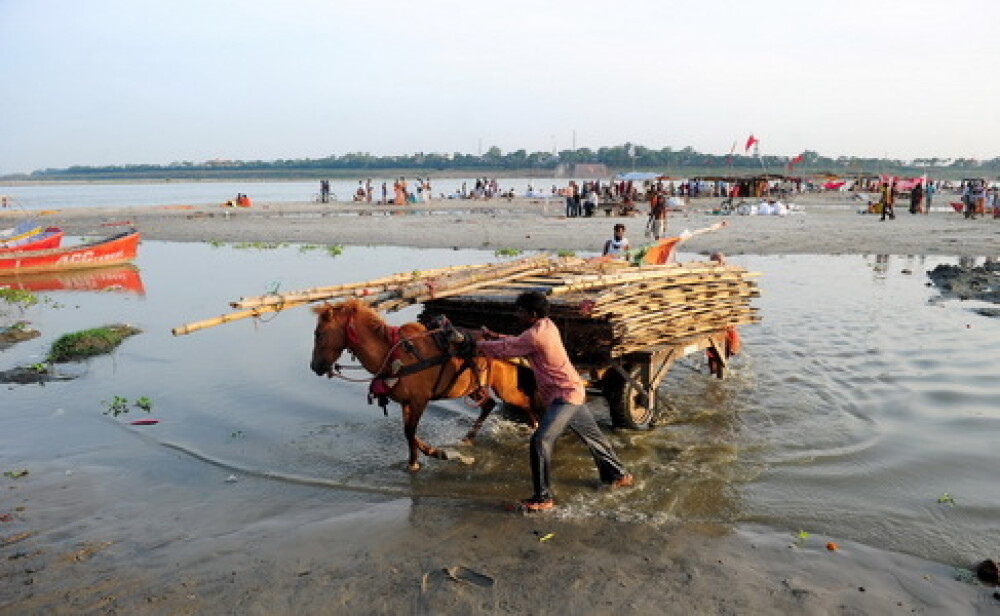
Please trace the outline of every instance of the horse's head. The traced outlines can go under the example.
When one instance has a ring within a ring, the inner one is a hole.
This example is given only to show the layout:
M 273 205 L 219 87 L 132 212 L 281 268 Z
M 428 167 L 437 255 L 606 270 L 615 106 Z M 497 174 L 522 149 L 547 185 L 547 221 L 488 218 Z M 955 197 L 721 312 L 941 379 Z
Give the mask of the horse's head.
M 349 321 L 356 307 L 352 301 L 340 304 L 334 305 L 328 303 L 315 307 L 314 311 L 318 316 L 314 336 L 314 346 L 310 367 L 319 376 L 331 376 L 335 364 L 348 344 L 347 330 Z

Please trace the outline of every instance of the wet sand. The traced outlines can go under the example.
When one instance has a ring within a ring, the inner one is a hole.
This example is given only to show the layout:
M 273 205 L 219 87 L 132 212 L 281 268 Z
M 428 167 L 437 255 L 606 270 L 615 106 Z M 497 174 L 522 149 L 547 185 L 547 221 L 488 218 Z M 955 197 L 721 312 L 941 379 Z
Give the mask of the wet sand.
M 294 499 L 257 498 L 269 490 L 265 480 L 242 480 L 237 486 L 214 486 L 212 490 L 235 489 L 243 500 L 238 509 L 224 507 L 207 492 L 193 491 L 180 501 L 161 503 L 154 485 L 109 485 L 108 473 L 83 467 L 68 475 L 61 468 L 40 466 L 16 482 L 5 481 L 4 510 L 22 508 L 1 528 L 8 541 L 22 533 L 38 533 L 0 547 L 0 612 L 14 614 L 465 614 L 492 613 L 533 614 L 775 614 L 985 613 L 998 608 L 990 589 L 954 579 L 954 568 L 819 535 L 797 540 L 792 533 L 766 528 L 679 524 L 665 528 L 605 519 L 567 520 L 556 514 L 522 515 L 505 511 L 499 502 L 438 499 L 390 499 L 293 491 Z M 836 552 L 825 547 L 830 540 L 839 543 Z
M 678 522 L 667 527 L 561 513 L 522 516 L 491 500 L 402 499 L 301 486 L 276 488 L 268 479 L 247 478 L 231 485 L 208 479 L 165 497 L 156 489 L 167 477 L 136 477 L 121 469 L 73 467 L 56 462 L 33 464 L 29 475 L 0 481 L 0 613 L 241 614 L 307 613 L 312 614 L 628 613 L 761 614 L 995 613 L 1000 607 L 992 588 L 955 579 L 955 567 L 819 535 L 796 539 L 795 530 Z M 389 208 L 261 204 L 242 212 L 213 207 L 62 211 L 45 217 L 73 234 L 105 234 L 127 219 L 137 224 L 147 238 L 179 241 L 290 242 L 597 251 L 614 222 L 625 220 L 634 244 L 640 244 L 644 217 L 563 220 L 560 203 L 450 203 L 416 207 L 412 215 L 381 215 Z M 991 220 L 966 221 L 945 211 L 916 217 L 902 211 L 891 223 L 853 213 L 856 207 L 838 198 L 805 205 L 807 213 L 785 217 L 728 217 L 730 228 L 690 241 L 684 250 L 738 253 L 861 253 L 974 255 L 993 254 L 999 226 Z M 705 227 L 721 218 L 700 213 L 712 200 L 670 217 L 670 231 Z M 164 450 L 164 466 L 177 472 L 204 473 L 199 464 Z M 14 463 L 0 454 L 4 470 Z

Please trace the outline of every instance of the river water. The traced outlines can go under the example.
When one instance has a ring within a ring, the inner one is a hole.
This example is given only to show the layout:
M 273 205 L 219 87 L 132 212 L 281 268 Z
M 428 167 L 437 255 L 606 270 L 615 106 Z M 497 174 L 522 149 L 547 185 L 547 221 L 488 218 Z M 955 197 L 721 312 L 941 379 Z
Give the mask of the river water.
M 59 183 L 28 185 L 0 183 L 0 195 L 5 195 L 13 206 L 31 211 L 76 208 L 220 204 L 235 198 L 238 193 L 248 194 L 252 201 L 263 203 L 288 203 L 318 201 L 319 195 L 319 181 L 292 181 L 276 182 L 260 181 L 200 182 L 152 182 L 144 184 L 112 183 Z M 502 191 L 513 190 L 517 196 L 525 196 L 530 186 L 534 194 L 550 195 L 552 186 L 565 187 L 570 179 L 532 178 L 503 178 L 498 181 Z M 475 186 L 476 178 L 444 178 L 431 180 L 433 199 L 439 199 L 461 192 L 463 185 L 470 192 Z M 358 188 L 358 180 L 331 180 L 332 200 L 350 201 Z M 389 199 L 393 194 L 393 178 L 372 178 L 374 190 L 373 200 L 381 200 L 381 183 L 386 182 Z M 409 192 L 416 192 L 416 181 L 411 177 L 407 179 Z
M 795 256 L 741 256 L 734 262 L 759 273 L 761 323 L 743 328 L 744 352 L 736 358 L 729 379 L 709 378 L 700 356 L 675 364 L 659 393 L 671 407 L 650 432 L 613 432 L 614 444 L 640 481 L 640 488 L 623 493 L 598 492 L 592 464 L 572 436 L 559 441 L 554 484 L 566 517 L 604 516 L 656 525 L 681 520 L 728 524 L 750 522 L 853 540 L 946 563 L 963 564 L 992 555 L 1000 538 L 994 431 L 1000 427 L 999 320 L 973 313 L 974 303 L 941 299 L 923 272 L 950 259 L 871 256 Z M 299 307 L 258 321 L 242 321 L 175 338 L 170 328 L 228 311 L 227 302 L 245 296 L 363 280 L 394 272 L 496 260 L 491 252 L 348 246 L 340 256 L 296 246 L 243 247 L 145 241 L 137 261 L 144 292 L 54 291 L 22 314 L 7 305 L 2 320 L 27 319 L 44 335 L 0 352 L 0 370 L 42 361 L 49 344 L 60 334 L 113 322 L 129 322 L 144 329 L 112 355 L 58 368 L 75 379 L 39 385 L 5 385 L 0 398 L 0 465 L 9 468 L 89 469 L 110 476 L 155 477 L 161 507 L 192 505 L 170 497 L 199 487 L 214 501 L 239 509 L 240 502 L 223 488 L 227 479 L 261 478 L 270 491 L 307 489 L 318 494 L 371 492 L 403 497 L 440 496 L 477 500 L 523 498 L 530 487 L 524 426 L 494 417 L 471 450 L 475 465 L 433 460 L 415 477 L 405 472 L 406 449 L 397 407 L 387 416 L 366 401 L 365 385 L 316 377 L 309 369 L 314 316 Z M 474 417 L 461 400 L 432 403 L 420 426 L 420 434 L 433 444 L 455 445 Z M 147 396 L 154 406 L 149 415 L 135 408 L 116 419 L 103 413 L 115 395 L 132 400 Z M 606 409 L 599 399 L 591 404 L 600 422 L 610 431 Z M 415 309 L 388 315 L 395 324 L 415 319 Z M 155 426 L 130 426 L 130 421 L 150 417 L 161 421 Z M 105 486 L 109 499 L 124 496 Z

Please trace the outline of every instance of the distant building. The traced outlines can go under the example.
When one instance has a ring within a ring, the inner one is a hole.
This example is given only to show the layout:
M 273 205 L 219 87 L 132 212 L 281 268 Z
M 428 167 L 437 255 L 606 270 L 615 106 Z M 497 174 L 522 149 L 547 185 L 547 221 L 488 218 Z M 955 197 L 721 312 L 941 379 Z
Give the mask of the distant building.
M 573 167 L 573 177 L 580 178 L 593 178 L 595 179 L 606 178 L 610 175 L 605 164 L 575 164 Z

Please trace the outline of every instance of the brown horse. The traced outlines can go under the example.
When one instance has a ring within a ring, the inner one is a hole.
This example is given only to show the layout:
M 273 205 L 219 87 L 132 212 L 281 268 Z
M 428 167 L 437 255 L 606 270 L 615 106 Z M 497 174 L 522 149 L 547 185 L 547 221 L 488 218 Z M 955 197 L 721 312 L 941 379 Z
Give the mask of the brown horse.
M 338 368 L 336 363 L 345 349 L 351 351 L 365 369 L 374 376 L 370 391 L 373 395 L 391 399 L 401 404 L 404 430 L 409 446 L 409 471 L 419 471 L 418 453 L 447 460 L 447 453 L 422 441 L 416 434 L 417 426 L 429 400 L 470 396 L 481 399 L 481 414 L 466 437 L 467 442 L 472 440 L 495 405 L 495 401 L 485 392 L 487 388 L 503 401 L 527 411 L 533 424 L 538 424 L 533 408 L 539 407 L 533 399 L 534 381 L 530 368 L 511 362 L 480 357 L 467 359 L 458 358 L 445 351 L 434 336 L 436 332 L 419 323 L 407 323 L 397 328 L 389 325 L 370 307 L 354 298 L 338 304 L 325 303 L 313 310 L 318 315 L 311 368 L 318 375 L 332 377 Z

